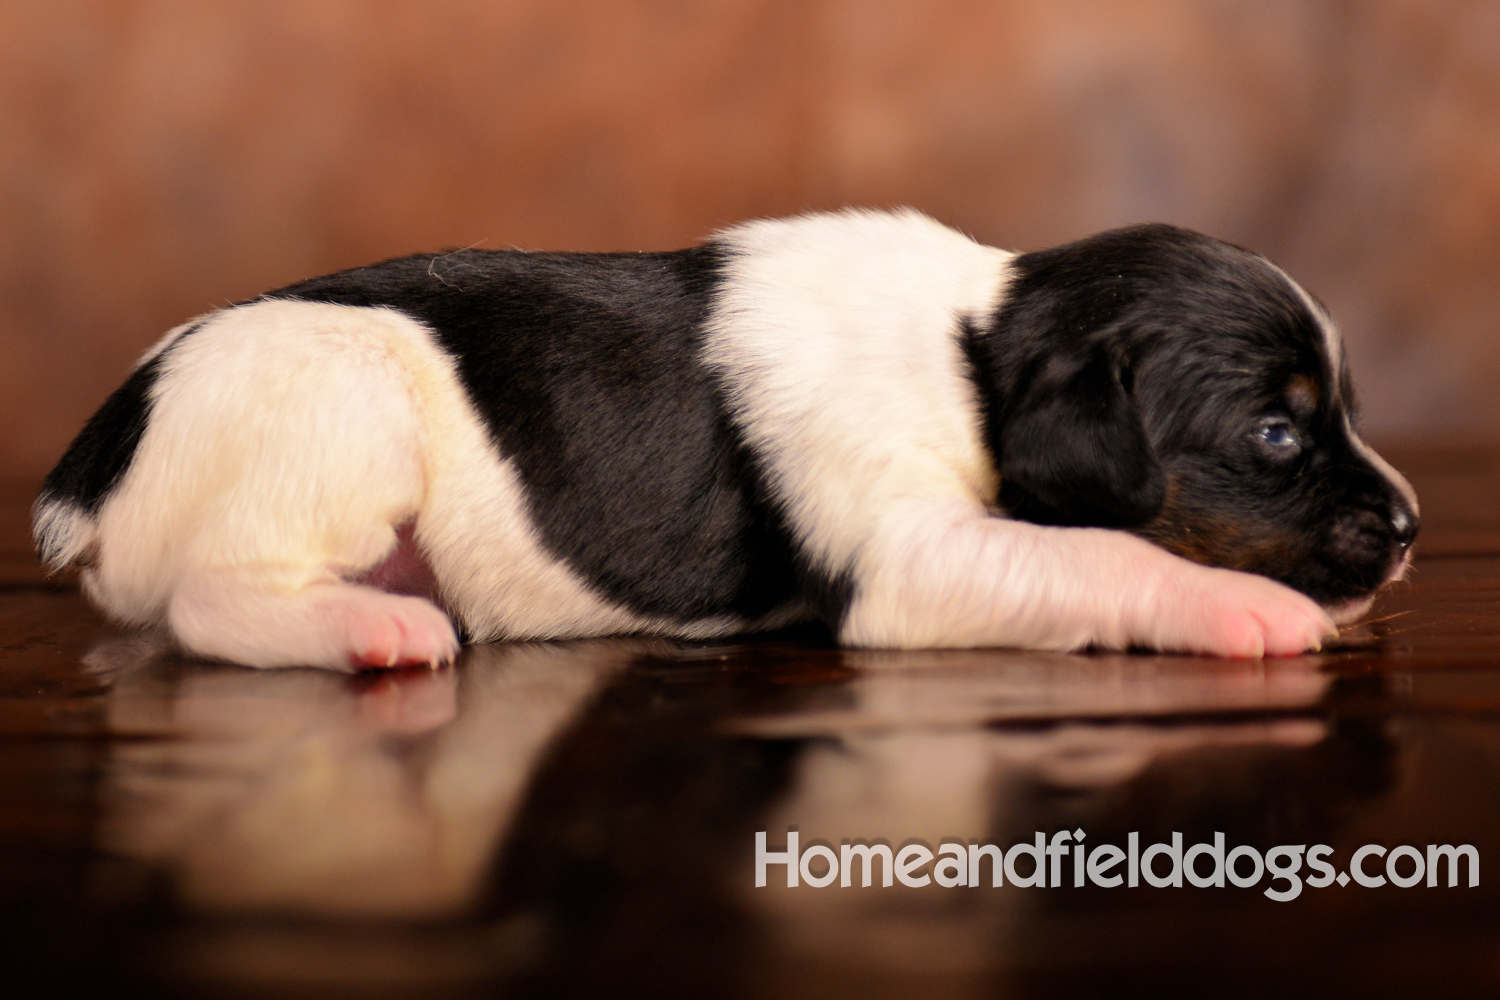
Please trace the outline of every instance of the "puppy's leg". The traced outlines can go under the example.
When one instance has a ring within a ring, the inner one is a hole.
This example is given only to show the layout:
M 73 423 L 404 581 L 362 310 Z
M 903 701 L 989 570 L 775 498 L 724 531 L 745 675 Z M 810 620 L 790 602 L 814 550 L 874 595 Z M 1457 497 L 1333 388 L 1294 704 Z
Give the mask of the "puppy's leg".
M 296 664 L 342 669 L 440 663 L 452 659 L 459 646 L 453 629 L 445 614 L 426 600 L 392 594 L 333 579 L 284 591 L 271 576 L 240 570 L 202 570 L 184 577 L 173 594 L 167 618 L 173 634 L 190 651 L 251 666 L 268 667 Z
M 841 627 L 841 639 L 849 644 L 886 647 L 1003 646 L 1066 650 L 1095 646 L 1120 649 L 1138 647 L 1239 657 L 1293 655 L 1316 648 L 1337 629 L 1312 600 L 1267 578 L 1195 565 L 1127 533 L 1097 529 L 1050 528 L 993 517 L 967 504 L 921 504 L 887 520 L 880 537 L 866 546 L 856 573 L 856 595 Z
M 99 515 L 100 558 L 84 582 L 99 603 L 126 622 L 165 622 L 187 650 L 254 666 L 308 665 L 337 668 L 435 662 L 454 656 L 458 644 L 448 618 L 430 602 L 352 583 L 397 552 L 396 525 L 415 520 L 417 545 L 421 540 L 427 444 L 404 352 L 426 334 L 404 317 L 386 311 L 276 302 L 230 309 L 171 350 L 145 433 L 125 482 Z

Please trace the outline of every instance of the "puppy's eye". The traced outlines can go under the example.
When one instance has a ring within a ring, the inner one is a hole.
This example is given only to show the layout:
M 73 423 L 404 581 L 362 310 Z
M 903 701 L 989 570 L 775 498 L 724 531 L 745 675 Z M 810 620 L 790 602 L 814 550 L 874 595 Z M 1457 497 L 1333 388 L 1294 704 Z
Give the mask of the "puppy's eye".
M 1286 457 L 1294 454 L 1302 448 L 1302 440 L 1296 428 L 1289 419 L 1279 417 L 1264 420 L 1255 432 L 1255 437 L 1260 444 L 1273 455 L 1277 457 Z

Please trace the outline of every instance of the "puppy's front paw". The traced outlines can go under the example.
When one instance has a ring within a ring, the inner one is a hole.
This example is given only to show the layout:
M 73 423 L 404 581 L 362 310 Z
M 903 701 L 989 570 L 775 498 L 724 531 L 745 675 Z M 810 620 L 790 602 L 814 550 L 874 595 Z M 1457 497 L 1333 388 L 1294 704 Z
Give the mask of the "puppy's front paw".
M 363 591 L 359 600 L 351 600 L 344 609 L 351 665 L 356 669 L 446 663 L 457 655 L 459 643 L 447 615 L 423 599 Z
M 1264 656 L 1291 656 L 1321 649 L 1324 640 L 1338 636 L 1338 629 L 1323 609 L 1306 596 L 1268 578 L 1228 570 L 1192 567 L 1193 572 L 1181 574 L 1168 581 L 1158 596 L 1155 621 L 1149 624 L 1157 648 L 1236 658 L 1258 658 Z

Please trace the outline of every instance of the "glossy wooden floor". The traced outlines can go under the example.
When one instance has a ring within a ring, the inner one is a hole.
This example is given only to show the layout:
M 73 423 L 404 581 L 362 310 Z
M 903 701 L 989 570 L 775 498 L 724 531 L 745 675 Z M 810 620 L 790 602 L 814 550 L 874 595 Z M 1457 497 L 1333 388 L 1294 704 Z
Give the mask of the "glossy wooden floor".
M 1396 450 L 1425 503 L 1417 571 L 1328 656 L 1245 664 L 1179 657 L 971 652 L 915 654 L 839 653 L 816 633 L 727 646 L 628 641 L 468 648 L 456 668 L 351 678 L 307 671 L 261 672 L 193 663 L 104 625 L 69 587 L 44 584 L 24 547 L 25 484 L 11 487 L 0 516 L 0 942 L 8 996 L 24 981 L 51 997 L 73 988 L 167 996 L 403 996 L 1090 997 L 1115 995 L 1481 997 L 1500 993 L 1500 714 L 1500 448 Z M 786 887 L 781 867 L 754 888 L 754 832 L 780 847 L 792 827 L 805 846 L 863 840 L 1014 843 L 1079 828 L 1091 844 L 1227 838 L 1228 846 L 1329 845 L 1341 872 L 1359 845 L 1473 844 L 1484 867 L 1478 888 L 1327 886 L 1278 903 L 1256 888 L 1072 888 L 1028 888 Z

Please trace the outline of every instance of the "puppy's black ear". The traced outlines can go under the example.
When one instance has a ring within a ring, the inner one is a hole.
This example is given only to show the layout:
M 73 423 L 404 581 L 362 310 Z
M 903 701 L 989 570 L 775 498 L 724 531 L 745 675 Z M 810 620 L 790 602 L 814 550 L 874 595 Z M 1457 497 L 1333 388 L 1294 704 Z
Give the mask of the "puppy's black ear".
M 1158 512 L 1165 498 L 1166 476 L 1148 438 L 1133 394 L 1131 372 L 1106 348 L 1101 346 L 1080 355 L 1049 358 L 1016 387 L 996 433 L 1002 505 L 1015 518 L 1046 524 L 1129 528 L 1145 523 Z

